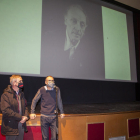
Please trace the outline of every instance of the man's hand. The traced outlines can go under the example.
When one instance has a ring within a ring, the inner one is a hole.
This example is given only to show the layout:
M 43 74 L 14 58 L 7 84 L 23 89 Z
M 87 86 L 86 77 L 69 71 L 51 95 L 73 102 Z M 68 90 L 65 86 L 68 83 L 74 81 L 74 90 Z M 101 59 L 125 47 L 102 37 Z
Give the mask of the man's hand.
M 22 120 L 20 121 L 22 124 L 27 121 L 25 120 L 29 120 L 28 119 L 26 116 L 22 116 Z
M 60 114 L 61 119 L 64 118 L 65 115 L 64 114 Z
M 35 119 L 36 118 L 36 114 L 30 114 L 30 119 Z

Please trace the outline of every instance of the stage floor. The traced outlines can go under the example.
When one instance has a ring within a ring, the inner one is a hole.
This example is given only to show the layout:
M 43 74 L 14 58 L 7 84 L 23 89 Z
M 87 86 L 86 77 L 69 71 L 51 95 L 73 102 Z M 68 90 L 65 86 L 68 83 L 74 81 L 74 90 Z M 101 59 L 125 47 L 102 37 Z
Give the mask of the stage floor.
M 67 114 L 86 114 L 103 113 L 110 113 L 123 112 L 136 111 L 140 111 L 140 102 L 126 102 L 124 103 L 112 103 L 96 104 L 65 104 L 63 105 L 64 109 L 64 113 Z M 40 105 L 39 103 L 36 107 L 35 113 L 38 114 L 40 114 Z M 30 105 L 28 105 L 29 111 L 30 109 Z

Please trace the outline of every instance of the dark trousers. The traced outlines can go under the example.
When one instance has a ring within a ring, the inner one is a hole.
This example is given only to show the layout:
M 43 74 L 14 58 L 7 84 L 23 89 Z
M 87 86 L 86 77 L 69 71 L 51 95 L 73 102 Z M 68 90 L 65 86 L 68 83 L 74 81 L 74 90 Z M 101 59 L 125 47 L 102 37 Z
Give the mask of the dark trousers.
M 49 126 L 51 130 L 51 140 L 56 140 L 56 116 L 50 117 L 41 116 L 41 126 L 42 136 L 42 140 L 49 140 Z
M 18 127 L 19 135 L 13 136 L 6 136 L 6 140 L 23 140 L 24 132 L 24 128 L 23 128 L 21 123 L 19 121 Z

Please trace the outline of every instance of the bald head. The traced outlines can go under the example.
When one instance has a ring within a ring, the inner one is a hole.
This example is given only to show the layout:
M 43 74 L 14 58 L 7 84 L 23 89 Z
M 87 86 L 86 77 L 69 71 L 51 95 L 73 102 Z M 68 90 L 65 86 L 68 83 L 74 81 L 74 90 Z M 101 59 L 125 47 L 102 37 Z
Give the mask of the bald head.
M 72 5 L 67 11 L 66 15 L 65 16 L 65 23 L 67 32 L 70 40 L 72 44 L 76 44 L 83 36 L 86 28 L 87 26 L 86 20 L 86 16 L 84 12 L 83 11 L 82 7 L 78 5 Z

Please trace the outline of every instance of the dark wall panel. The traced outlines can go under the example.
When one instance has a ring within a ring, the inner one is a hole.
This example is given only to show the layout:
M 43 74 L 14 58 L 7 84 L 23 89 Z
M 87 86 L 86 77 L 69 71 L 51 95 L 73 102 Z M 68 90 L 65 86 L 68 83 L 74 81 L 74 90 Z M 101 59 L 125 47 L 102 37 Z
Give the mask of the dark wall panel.
M 56 85 L 60 87 L 62 99 L 64 104 L 74 104 L 103 103 L 125 102 L 131 102 L 136 100 L 135 89 L 135 83 L 125 82 L 121 82 L 101 81 L 85 80 L 65 79 L 59 78 L 55 78 L 55 81 Z M 23 77 L 24 85 L 24 92 L 28 103 L 31 103 L 34 96 L 39 88 L 45 85 L 45 77 L 37 77 L 21 76 Z M 4 89 L 6 88 L 9 83 L 9 79 L 10 75 L 0 75 L 0 95 L 2 94 Z

